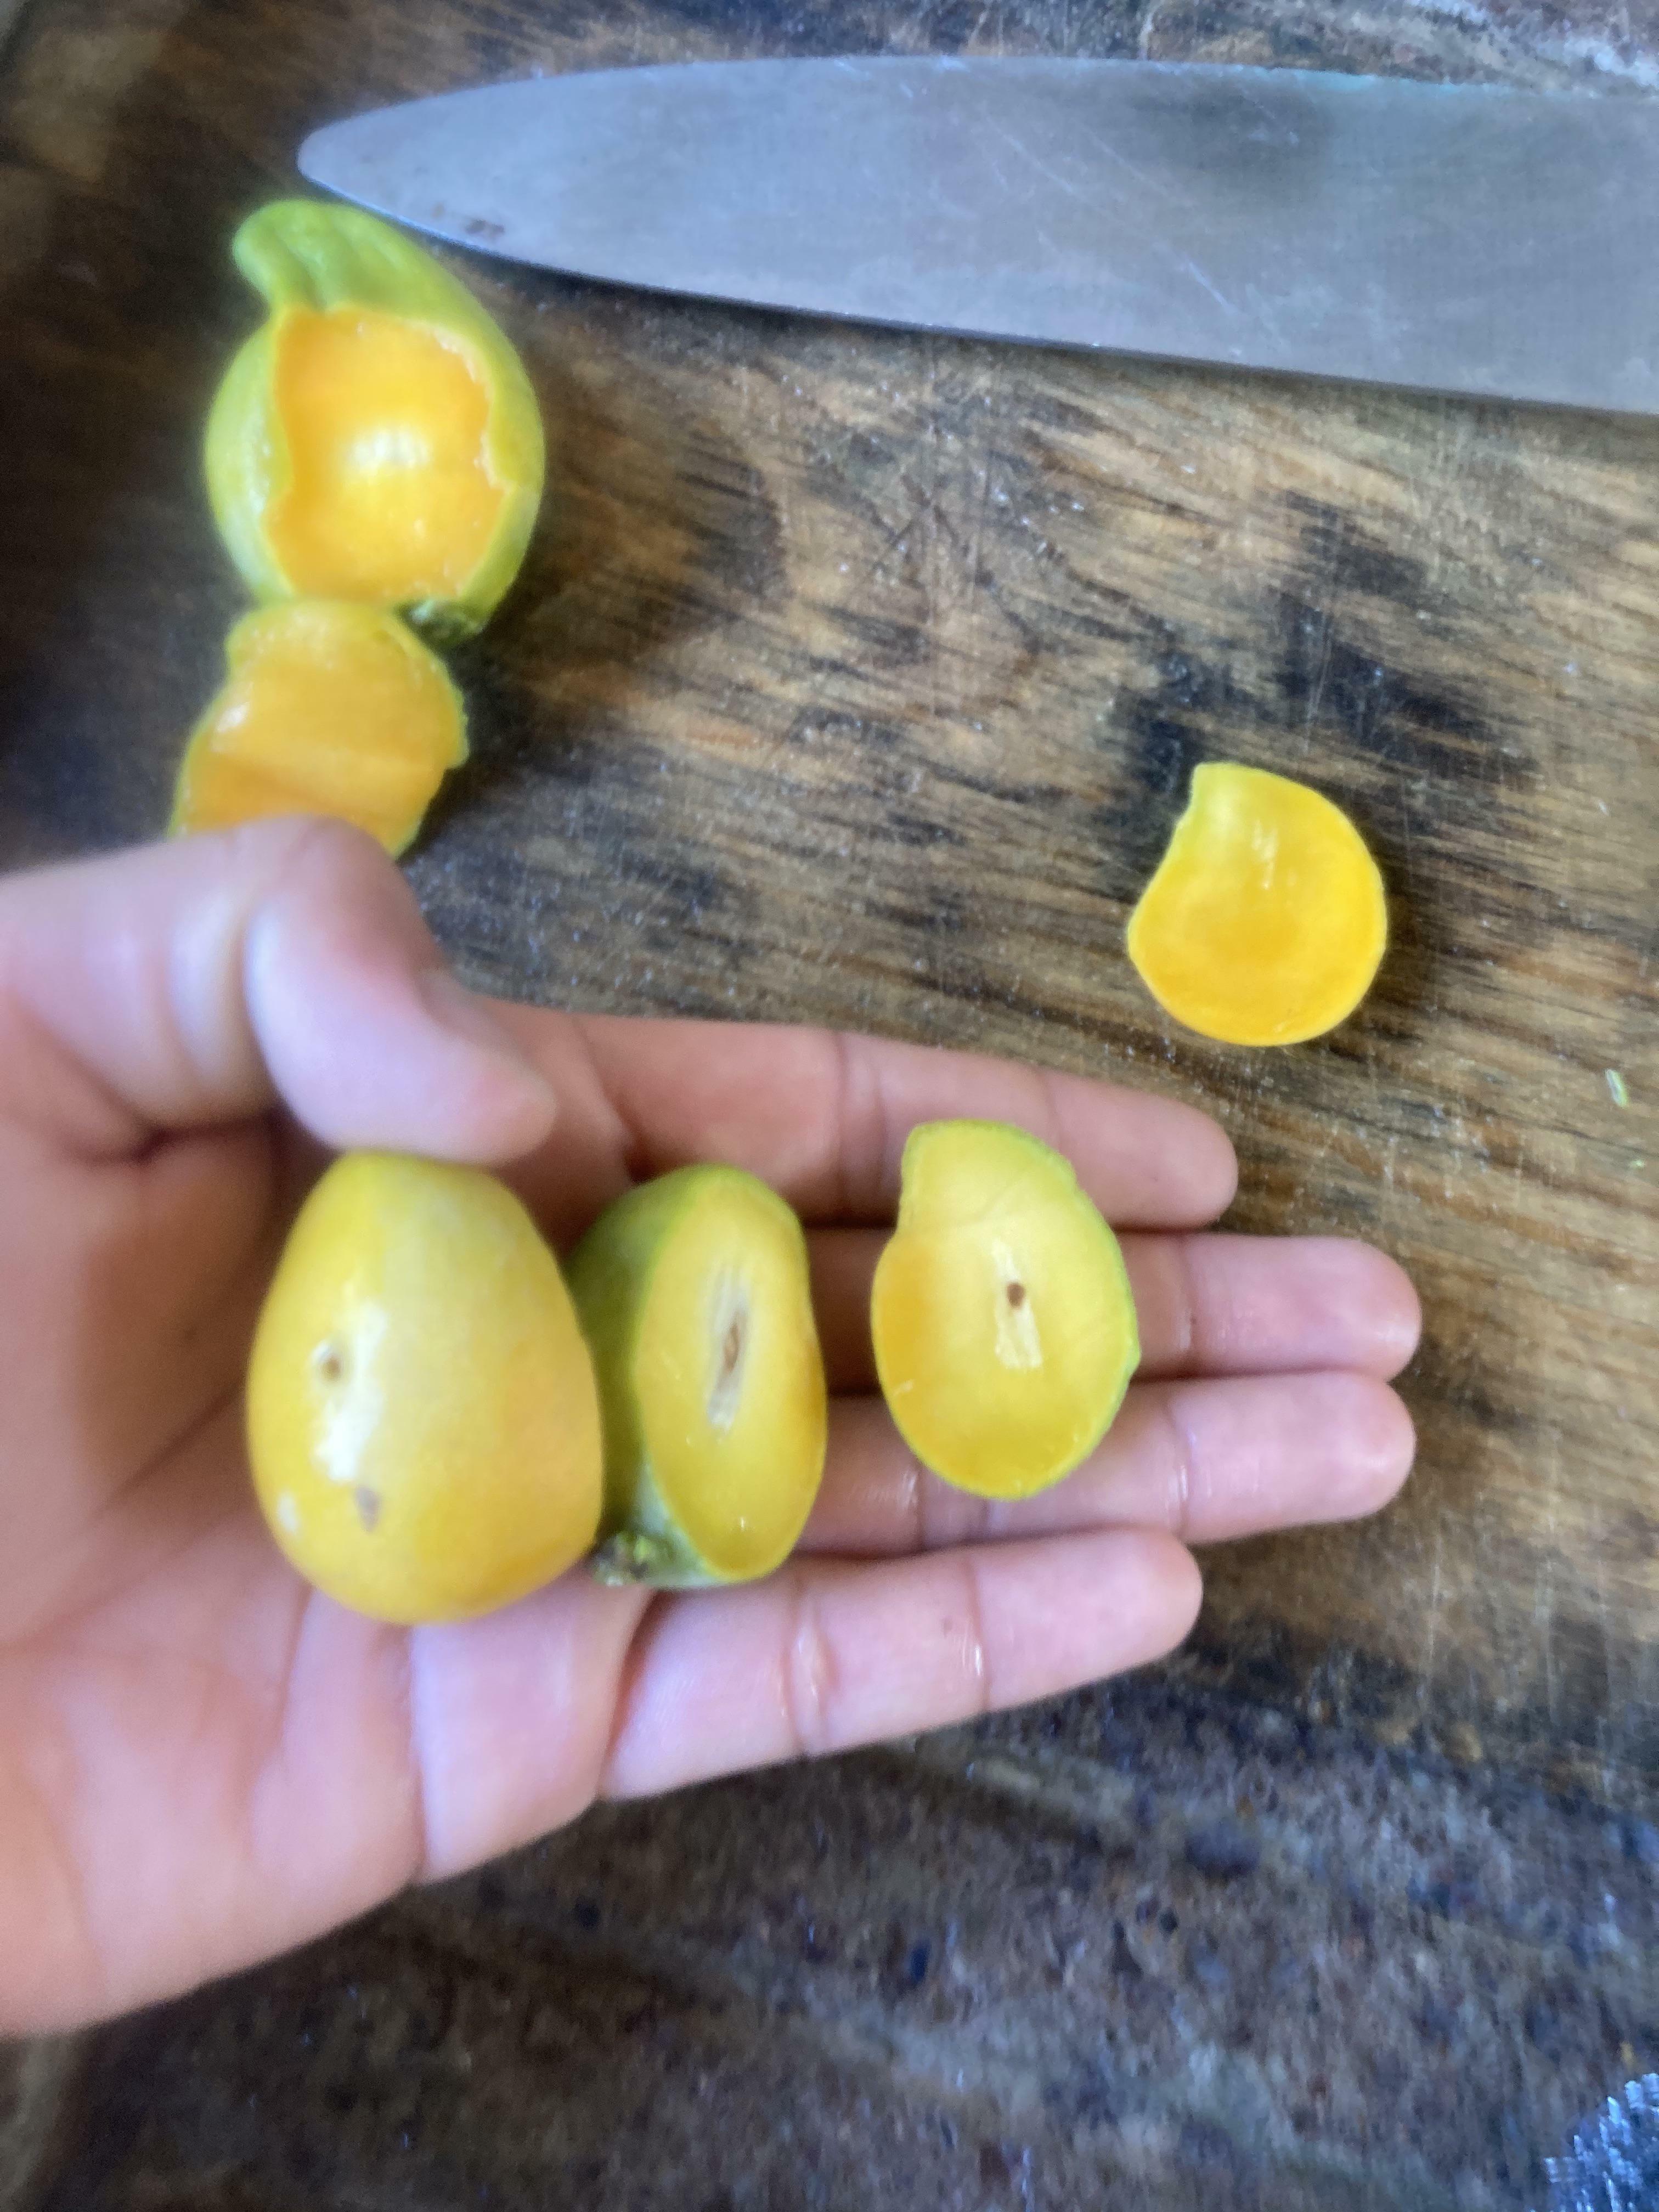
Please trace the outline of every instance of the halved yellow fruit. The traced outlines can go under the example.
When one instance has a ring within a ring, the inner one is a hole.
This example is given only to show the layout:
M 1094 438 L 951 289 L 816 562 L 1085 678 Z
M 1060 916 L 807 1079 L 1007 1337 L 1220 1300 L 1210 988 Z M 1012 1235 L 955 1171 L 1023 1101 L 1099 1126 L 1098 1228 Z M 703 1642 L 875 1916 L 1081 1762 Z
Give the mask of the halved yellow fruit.
M 226 643 L 227 681 L 191 733 L 180 768 L 170 828 L 173 834 L 216 830 L 271 814 L 314 811 L 355 822 L 396 855 L 411 842 L 446 771 L 467 757 L 465 708 L 442 665 L 394 615 L 345 601 L 297 600 L 256 611 L 234 625 Z
M 1179 1024 L 1216 1041 L 1251 1046 L 1286 1045 L 1321 1035 L 1345 1019 L 1364 999 L 1388 944 L 1386 897 L 1380 872 L 1352 821 L 1323 794 L 1291 779 L 1236 763 L 1210 763 L 1194 769 L 1188 805 L 1128 923 L 1127 944 L 1130 959 L 1159 1005 Z
M 605 1580 L 681 1588 L 745 1581 L 773 1571 L 790 1553 L 804 1526 L 821 1482 L 827 1441 L 826 1389 L 800 1224 L 786 1202 L 757 1178 L 733 1168 L 709 1165 L 684 1168 L 635 1189 L 613 1206 L 583 1240 L 569 1264 L 570 1285 L 594 1359 L 604 1411 L 606 1502 L 596 1570 Z
M 258 1321 L 247 1377 L 247 1438 L 257 1496 L 276 1541 L 300 1573 L 343 1604 L 378 1619 L 409 1625 L 465 1618 L 507 1604 L 559 1576 L 592 1544 L 602 1498 L 599 1415 L 593 1370 L 559 1266 L 520 1202 L 484 1171 L 388 1153 L 357 1152 L 337 1159 L 313 1189 L 295 1221 Z
M 1024 1130 L 1006 1124 L 957 1120 L 919 1126 L 905 1144 L 898 1223 L 877 1265 L 870 1319 L 880 1387 L 896 1424 L 917 1458 L 948 1483 L 988 1498 L 1028 1497 L 1069 1474 L 1095 1448 L 1115 1417 L 1140 1356 L 1134 1304 L 1118 1243 L 1065 1158 Z
M 404 611 L 416 626 L 443 641 L 471 635 L 485 621 L 518 572 L 534 522 L 544 481 L 544 445 L 536 397 L 512 344 L 467 289 L 404 233 L 356 208 L 293 199 L 260 208 L 241 225 L 232 245 L 236 264 L 268 302 L 270 315 L 234 359 L 212 404 L 204 447 L 209 492 L 223 539 L 252 590 L 261 599 L 345 597 Z

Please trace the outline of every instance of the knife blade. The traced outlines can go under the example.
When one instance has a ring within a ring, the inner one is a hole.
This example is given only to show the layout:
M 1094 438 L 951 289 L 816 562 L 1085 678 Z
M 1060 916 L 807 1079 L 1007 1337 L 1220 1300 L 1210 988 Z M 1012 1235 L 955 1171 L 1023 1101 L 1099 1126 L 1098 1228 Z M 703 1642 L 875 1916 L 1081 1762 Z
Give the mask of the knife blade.
M 674 64 L 539 78 L 442 94 L 327 125 L 305 141 L 299 166 L 310 181 L 442 240 L 585 277 L 815 315 L 1595 409 L 1659 412 L 1659 101 L 1243 67 L 1058 60 L 877 58 Z

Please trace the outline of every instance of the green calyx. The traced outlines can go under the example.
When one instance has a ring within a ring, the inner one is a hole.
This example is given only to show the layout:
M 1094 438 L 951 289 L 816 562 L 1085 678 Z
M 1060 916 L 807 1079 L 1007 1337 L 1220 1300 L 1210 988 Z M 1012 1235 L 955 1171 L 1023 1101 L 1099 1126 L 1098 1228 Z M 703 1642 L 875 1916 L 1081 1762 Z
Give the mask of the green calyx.
M 714 1579 L 689 1553 L 684 1543 L 632 1530 L 622 1530 L 605 1540 L 592 1554 L 591 1565 L 594 1578 L 606 1587 L 689 1588 L 710 1586 Z
M 451 594 L 390 602 L 439 643 L 463 640 L 481 628 L 517 574 L 534 525 L 545 477 L 544 441 L 534 392 L 512 343 L 465 287 L 402 232 L 360 210 L 332 204 L 289 199 L 267 204 L 244 221 L 231 245 L 237 267 L 269 305 L 270 317 L 237 353 L 216 395 L 207 425 L 204 460 L 211 508 L 231 556 L 255 596 L 266 602 L 314 594 L 304 581 L 289 575 L 267 531 L 268 517 L 291 483 L 289 447 L 276 390 L 276 348 L 283 317 L 296 308 L 323 313 L 353 306 L 405 319 L 445 337 L 461 349 L 485 385 L 489 403 L 482 458 L 501 501 L 487 544 L 465 580 Z

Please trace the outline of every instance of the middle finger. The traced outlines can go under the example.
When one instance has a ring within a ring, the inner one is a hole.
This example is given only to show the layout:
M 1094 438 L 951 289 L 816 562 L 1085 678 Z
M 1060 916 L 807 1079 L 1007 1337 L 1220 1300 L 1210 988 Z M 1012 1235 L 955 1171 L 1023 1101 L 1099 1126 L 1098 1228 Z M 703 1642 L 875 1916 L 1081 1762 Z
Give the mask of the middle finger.
M 1420 1318 L 1417 1297 L 1404 1272 L 1383 1254 L 1355 1240 L 1129 1233 L 1120 1239 L 1138 1312 L 1143 1377 L 1350 1370 L 1389 1380 L 1406 1364 L 1416 1346 Z M 830 1389 L 842 1394 L 870 1390 L 876 1380 L 869 1326 L 870 1285 L 887 1232 L 834 1228 L 809 1235 L 813 1291 Z
M 1397 1492 L 1410 1468 L 1414 1441 L 1411 1419 L 1394 1391 L 1368 1375 L 1332 1372 L 1135 1384 L 1104 1439 L 1072 1477 L 1022 1501 L 988 1500 L 948 1486 L 918 1465 L 878 1398 L 842 1398 L 832 1402 L 825 1477 L 800 1548 L 848 1555 L 883 1555 L 975 1542 L 1127 1526 L 1163 1528 L 1188 1543 L 1211 1543 L 1304 1525 L 1352 1519 L 1377 1510 Z

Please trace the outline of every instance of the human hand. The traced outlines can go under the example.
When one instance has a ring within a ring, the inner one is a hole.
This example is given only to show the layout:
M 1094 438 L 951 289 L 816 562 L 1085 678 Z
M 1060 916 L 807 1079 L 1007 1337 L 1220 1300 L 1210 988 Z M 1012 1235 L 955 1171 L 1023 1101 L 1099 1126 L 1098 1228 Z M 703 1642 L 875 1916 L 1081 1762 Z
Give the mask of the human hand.
M 653 1792 L 744 1766 L 913 1732 L 1061 1691 L 1167 1651 L 1193 1622 L 1200 1580 L 1184 1545 L 1373 1510 L 1409 1467 L 1411 1424 L 1386 1382 L 1415 1346 L 1417 1301 L 1394 1263 L 1356 1243 L 1201 1236 L 1234 1190 L 1231 1148 L 1206 1116 L 1164 1100 L 1004 1063 L 801 1030 L 570 1017 L 473 999 L 450 978 L 400 876 L 368 842 L 336 825 L 289 819 L 0 883 L 0 2033 L 55 2028 L 155 1998 L 298 1942 L 414 1881 L 445 1876 L 572 1819 L 597 1797 Z M 676 1598 L 600 1587 L 581 1569 L 507 1612 L 465 1625 L 398 1631 L 356 1617 L 307 1588 L 273 1547 L 253 1505 L 241 1436 L 240 1385 L 251 1328 L 288 1224 L 328 1148 L 351 1145 L 501 1164 L 561 1249 L 633 1180 L 696 1158 L 740 1163 L 781 1189 L 806 1219 L 833 1407 L 821 1499 L 796 1559 L 766 1583 Z M 945 1489 L 908 1458 L 874 1390 L 866 1299 L 908 1127 L 959 1115 L 1017 1121 L 1066 1152 L 1122 1239 L 1141 1320 L 1143 1370 L 1107 1440 L 1074 1478 L 1024 1504 L 991 1504 Z

